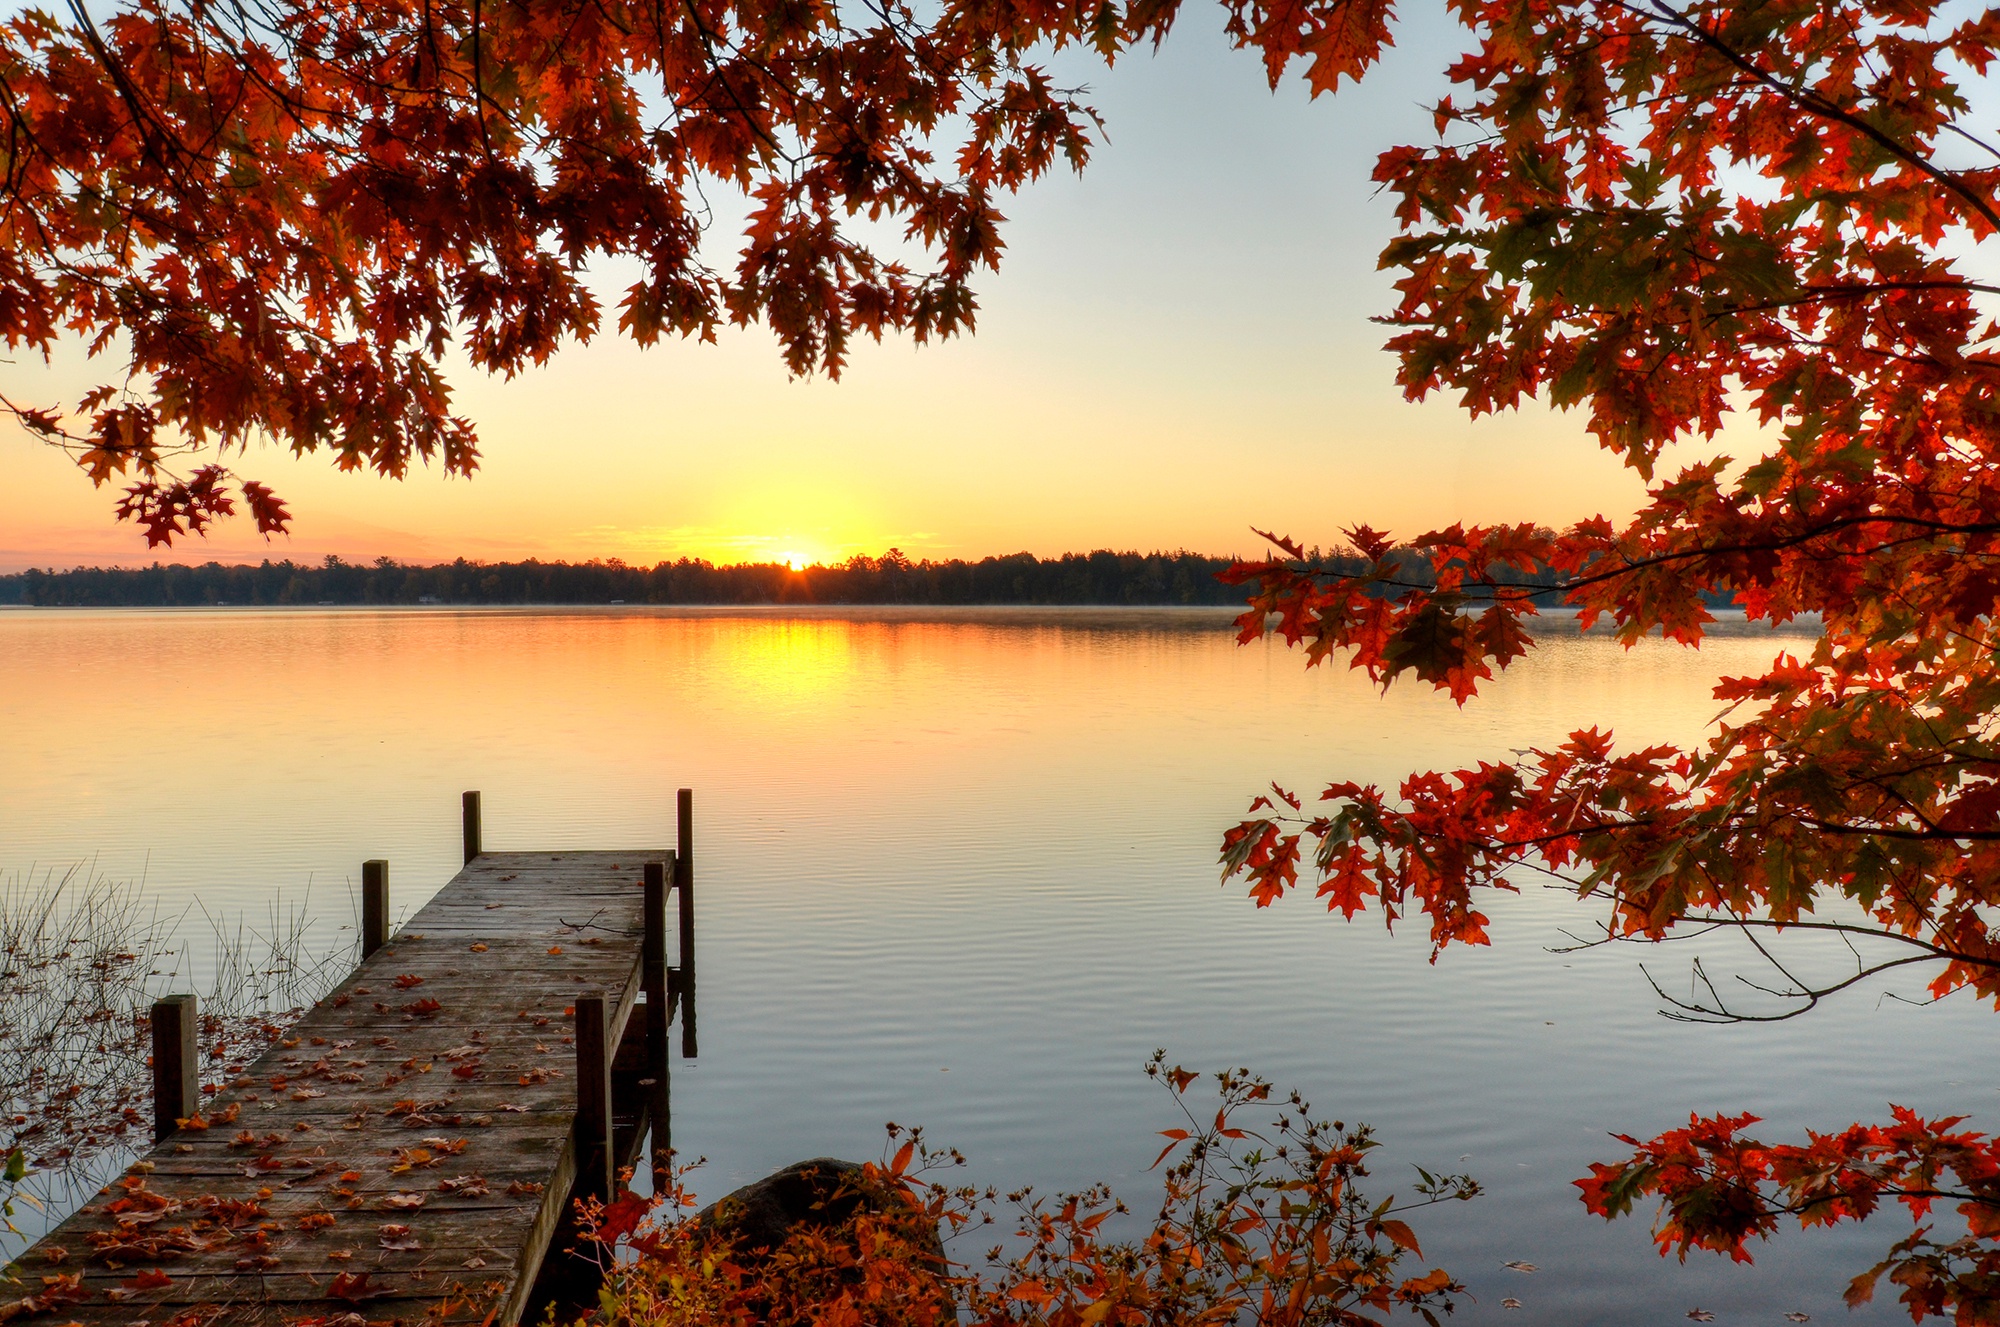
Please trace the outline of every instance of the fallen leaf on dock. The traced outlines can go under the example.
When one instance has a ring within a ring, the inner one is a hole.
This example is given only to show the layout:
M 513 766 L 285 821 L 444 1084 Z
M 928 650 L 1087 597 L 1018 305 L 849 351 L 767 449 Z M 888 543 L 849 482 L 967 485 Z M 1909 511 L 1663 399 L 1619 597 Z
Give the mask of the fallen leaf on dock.
M 421 1148 L 402 1149 L 398 1155 L 398 1163 L 391 1168 L 391 1174 L 401 1174 L 415 1168 L 436 1165 L 436 1159 L 427 1149 Z
M 415 1250 L 421 1248 L 421 1244 L 409 1226 L 398 1224 L 385 1224 L 380 1227 L 380 1245 L 384 1250 L 398 1251 Z
M 334 1277 L 327 1288 L 329 1297 L 351 1303 L 357 1303 L 389 1293 L 387 1287 L 371 1284 L 372 1273 L 366 1270 L 356 1273 L 342 1273 Z M 407 1227 L 394 1227 L 405 1231 Z M 385 1232 L 393 1227 L 383 1227 Z
M 382 1200 L 383 1205 L 388 1208 L 402 1210 L 415 1210 L 424 1206 L 426 1199 L 422 1193 L 399 1192 L 385 1196 Z

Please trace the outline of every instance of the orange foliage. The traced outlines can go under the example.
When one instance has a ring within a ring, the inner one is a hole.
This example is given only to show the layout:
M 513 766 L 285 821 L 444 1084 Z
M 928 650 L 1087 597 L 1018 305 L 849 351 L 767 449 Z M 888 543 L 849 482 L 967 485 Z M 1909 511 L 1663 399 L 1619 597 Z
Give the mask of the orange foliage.
M 1451 71 L 1458 90 L 1436 107 L 1437 143 L 1385 153 L 1375 176 L 1397 196 L 1402 232 L 1382 257 L 1399 275 L 1392 346 L 1411 397 L 1452 389 L 1475 415 L 1539 398 L 1586 412 L 1593 435 L 1649 483 L 1647 504 L 1628 522 L 1593 519 L 1569 528 L 1451 526 L 1400 544 L 1365 525 L 1347 531 L 1357 563 L 1316 559 L 1291 540 L 1230 574 L 1251 589 L 1244 639 L 1276 631 L 1317 664 L 1338 650 L 1384 685 L 1410 675 L 1463 702 L 1532 645 L 1521 619 L 1556 601 L 1631 642 L 1651 632 L 1698 645 L 1718 597 L 1773 624 L 1815 614 L 1825 629 L 1808 651 L 1717 687 L 1726 711 L 1702 746 L 1623 749 L 1604 731 L 1457 771 L 1413 773 L 1394 790 L 1333 781 L 1310 813 L 1292 793 L 1260 798 L 1223 843 L 1224 873 L 1244 876 L 1260 906 L 1295 888 L 1304 865 L 1331 909 L 1425 918 L 1433 948 L 1487 942 L 1480 892 L 1545 879 L 1604 905 L 1604 938 L 1648 940 L 1724 925 L 1760 938 L 1809 927 L 1874 947 L 1847 978 L 1815 986 L 1784 968 L 1763 988 L 1792 1004 L 1746 1009 L 1709 987 L 1674 1012 L 1702 1019 L 1787 1017 L 1878 971 L 1925 964 L 1933 997 L 1965 988 L 2000 1006 L 2000 635 L 2000 355 L 1972 255 L 1999 230 L 2000 151 L 1976 137 L 1968 112 L 2000 47 L 2000 17 L 1907 0 L 1623 5 L 1595 0 L 1456 0 L 1474 47 Z M 1912 1315 L 2000 1322 L 2000 1262 L 1989 1144 L 1899 1112 L 1893 1125 L 1848 1128 L 1788 1150 L 1730 1142 L 1747 1118 L 1700 1120 L 1584 1183 L 1587 1202 L 1609 1216 L 1643 1192 L 1665 1197 L 1664 1242 L 1738 1255 L 1788 1213 L 1808 1223 L 1868 1216 L 1878 1192 L 1922 1196 L 1940 1154 L 1955 1157 L 1966 1239 L 1933 1244 L 1922 1226 L 1883 1263 Z M 1762 455 L 1707 458 L 1664 478 L 1654 468 L 1670 443 L 1713 437 L 1734 408 L 1766 425 Z
M 710 340 L 724 324 L 768 323 L 794 372 L 840 372 L 852 337 L 906 330 L 919 341 L 969 328 L 976 305 L 968 281 L 1000 256 L 998 197 L 1062 162 L 1084 163 L 1093 113 L 1024 54 L 1039 43 L 1096 42 L 1106 53 L 1164 28 L 1167 16 L 1063 5 L 877 5 L 850 15 L 826 5 L 700 0 L 678 6 L 414 0 L 277 0 L 242 6 L 130 0 L 101 19 L 26 10 L 0 24 L 0 110 L 9 143 L 0 236 L 0 340 L 44 354 L 66 333 L 127 360 L 112 381 L 57 409 L 0 400 L 29 430 L 69 450 L 94 483 L 133 479 L 119 510 L 159 545 L 245 507 L 264 533 L 284 530 L 290 513 L 268 489 L 210 462 L 176 476 L 169 462 L 266 438 L 297 452 L 329 451 L 338 466 L 401 477 L 414 459 L 465 474 L 479 458 L 473 423 L 454 412 L 440 363 L 455 343 L 481 369 L 510 376 L 612 322 L 641 345 L 672 335 Z M 707 190 L 739 190 L 750 203 L 734 265 L 713 265 Z M 611 311 L 583 279 L 588 261 L 616 257 L 637 269 Z M 929 268 L 879 250 L 872 223 L 887 222 Z

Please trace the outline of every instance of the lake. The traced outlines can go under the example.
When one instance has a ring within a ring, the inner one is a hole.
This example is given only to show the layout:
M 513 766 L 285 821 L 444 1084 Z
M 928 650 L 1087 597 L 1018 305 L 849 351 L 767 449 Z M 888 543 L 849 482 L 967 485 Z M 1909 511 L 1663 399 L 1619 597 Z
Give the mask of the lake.
M 1412 1164 L 1472 1172 L 1487 1195 L 1413 1218 L 1428 1258 L 1470 1284 L 1470 1322 L 1667 1323 L 1700 1306 L 1721 1322 L 1906 1321 L 1889 1299 L 1850 1315 L 1838 1292 L 1908 1228 L 1891 1213 L 1856 1231 L 1783 1236 L 1746 1269 L 1706 1255 L 1680 1266 L 1653 1253 L 1647 1217 L 1607 1224 L 1585 1214 L 1569 1182 L 1619 1151 L 1606 1130 L 1648 1135 L 1710 1109 L 1755 1110 L 1771 1136 L 1886 1115 L 1887 1101 L 1995 1126 L 1994 1016 L 1962 998 L 1920 1009 L 1860 990 L 1788 1024 L 1697 1028 L 1664 1020 L 1640 966 L 1685 991 L 1691 949 L 1550 952 L 1592 914 L 1545 889 L 1492 900 L 1494 946 L 1430 959 L 1420 925 L 1389 937 L 1375 918 L 1342 923 L 1305 895 L 1261 911 L 1216 876 L 1219 837 L 1272 778 L 1309 792 L 1332 777 L 1386 781 L 1603 726 L 1628 743 L 1696 739 L 1717 708 L 1710 687 L 1810 641 L 1735 625 L 1694 651 L 1652 641 L 1633 651 L 1555 623 L 1532 656 L 1464 710 L 1413 686 L 1382 695 L 1339 665 L 1308 672 L 1280 645 L 1236 646 L 1226 615 L 1203 610 L 689 611 L 634 608 L 497 611 L 0 611 L 0 877 L 75 864 L 256 924 L 279 901 L 310 907 L 323 943 L 351 924 L 362 859 L 390 859 L 393 912 L 410 913 L 458 867 L 460 790 L 483 790 L 488 848 L 670 845 L 675 787 L 696 789 L 701 1057 L 675 1066 L 675 1142 L 708 1159 L 696 1182 L 705 1198 L 806 1155 L 878 1156 L 887 1119 L 964 1150 L 971 1182 L 1059 1188 L 1106 1180 L 1141 1212 L 1154 1203 L 1156 1131 L 1176 1124 L 1170 1100 L 1139 1071 L 1155 1046 L 1191 1069 L 1246 1065 L 1383 1137 L 1372 1192 L 1408 1192 Z

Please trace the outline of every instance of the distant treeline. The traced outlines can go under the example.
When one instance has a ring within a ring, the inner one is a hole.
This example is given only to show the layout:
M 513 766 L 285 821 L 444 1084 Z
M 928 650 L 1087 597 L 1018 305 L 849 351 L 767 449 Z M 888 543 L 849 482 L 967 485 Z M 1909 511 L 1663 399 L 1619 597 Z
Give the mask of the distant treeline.
M 267 560 L 257 565 L 158 564 L 140 568 L 33 569 L 0 577 L 0 604 L 83 607 L 244 605 L 599 604 L 763 605 L 767 604 L 1058 605 L 1241 605 L 1246 591 L 1217 580 L 1233 560 L 1181 551 L 1148 553 L 1099 551 L 1043 559 L 1024 553 L 973 560 L 913 561 L 894 548 L 880 558 L 854 557 L 841 564 L 793 569 L 782 563 L 717 564 L 687 558 L 646 567 L 608 560 L 411 565 L 386 558 L 355 564 L 330 555 L 317 564 Z M 1322 565 L 1354 575 L 1367 571 L 1360 557 L 1326 556 Z M 1429 580 L 1429 565 L 1418 555 L 1404 554 L 1407 579 L 1420 583 Z M 1507 576 L 1513 584 L 1553 586 L 1558 578 L 1552 574 Z M 1729 594 L 1704 595 L 1712 606 L 1727 606 Z M 1554 590 L 1537 600 L 1554 604 Z
M 28 571 L 0 577 L 0 603 L 77 607 L 245 605 L 554 604 L 631 604 L 1225 605 L 1241 603 L 1243 592 L 1216 579 L 1232 560 L 1184 552 L 1096 552 L 1041 559 L 1026 553 L 967 561 L 912 561 L 893 549 L 881 558 L 855 557 L 842 564 L 794 570 L 782 563 L 715 564 L 690 558 L 646 567 L 610 560 L 411 565 L 384 558 L 358 565 L 331 555 L 317 565 L 287 561 L 231 566 L 216 564 Z

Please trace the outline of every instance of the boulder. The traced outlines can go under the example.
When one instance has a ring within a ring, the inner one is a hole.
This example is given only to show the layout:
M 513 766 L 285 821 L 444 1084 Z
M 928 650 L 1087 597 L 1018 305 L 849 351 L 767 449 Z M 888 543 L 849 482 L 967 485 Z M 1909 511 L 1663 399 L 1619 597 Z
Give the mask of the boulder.
M 739 1262 L 780 1245 L 796 1229 L 803 1227 L 826 1235 L 838 1230 L 858 1213 L 895 1214 L 910 1211 L 902 1201 L 883 1186 L 867 1179 L 862 1165 L 836 1158 L 820 1157 L 793 1163 L 720 1199 L 697 1214 L 698 1223 L 735 1241 Z M 943 1268 L 943 1253 L 934 1224 L 912 1232 L 912 1239 Z

